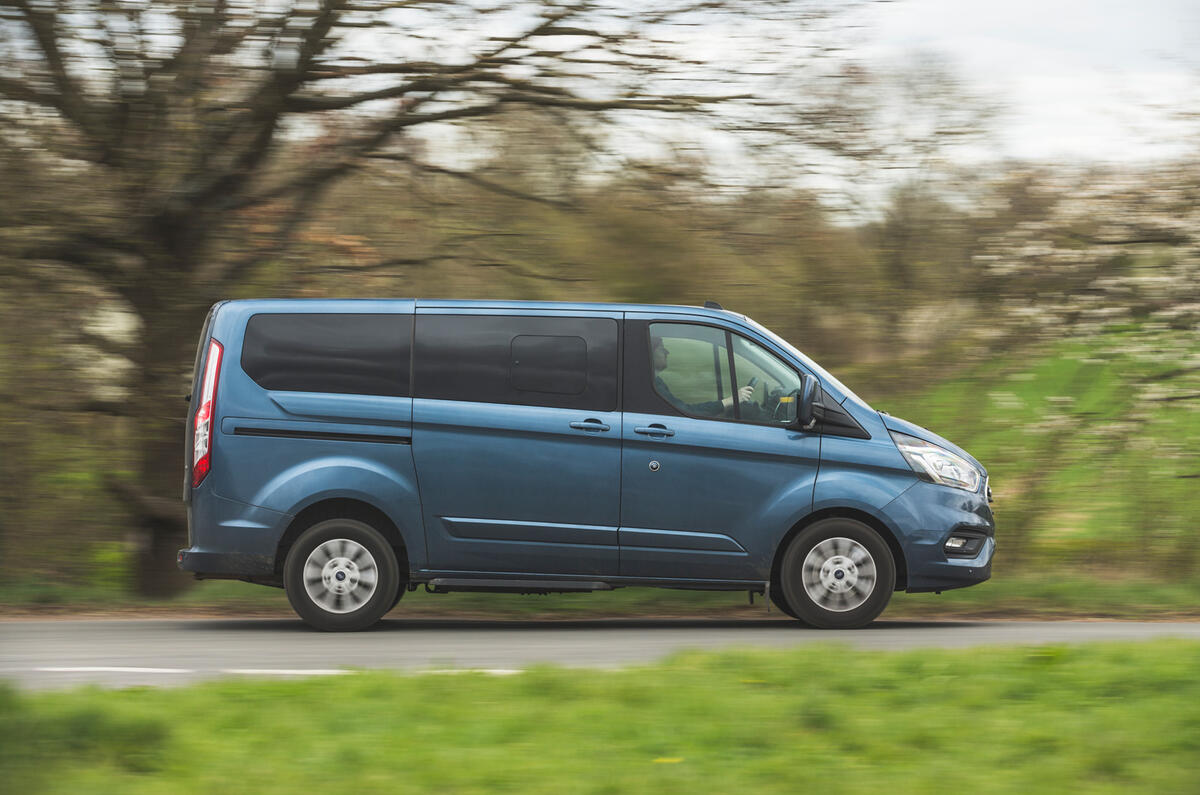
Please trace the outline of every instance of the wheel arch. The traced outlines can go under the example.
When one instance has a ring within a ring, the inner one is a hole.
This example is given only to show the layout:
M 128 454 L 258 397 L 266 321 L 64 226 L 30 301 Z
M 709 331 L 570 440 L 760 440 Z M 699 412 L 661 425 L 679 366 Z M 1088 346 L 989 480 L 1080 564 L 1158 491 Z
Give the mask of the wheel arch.
M 892 554 L 896 569 L 896 582 L 894 591 L 904 591 L 907 587 L 908 575 L 907 564 L 903 549 L 895 535 L 879 518 L 865 511 L 847 507 L 830 507 L 809 514 L 795 524 L 781 539 L 774 552 L 771 569 L 771 588 L 778 587 L 780 570 L 784 551 L 790 543 L 792 539 L 806 528 L 819 521 L 831 518 L 844 518 L 859 521 L 875 530 L 887 544 Z
M 349 518 L 364 522 L 374 527 L 382 534 L 394 551 L 403 583 L 409 577 L 409 556 L 403 537 L 394 521 L 382 510 L 368 502 L 353 498 L 340 497 L 320 500 L 298 512 L 281 537 L 276 549 L 274 567 L 276 574 L 281 576 L 289 549 L 305 530 L 320 521 L 337 518 Z

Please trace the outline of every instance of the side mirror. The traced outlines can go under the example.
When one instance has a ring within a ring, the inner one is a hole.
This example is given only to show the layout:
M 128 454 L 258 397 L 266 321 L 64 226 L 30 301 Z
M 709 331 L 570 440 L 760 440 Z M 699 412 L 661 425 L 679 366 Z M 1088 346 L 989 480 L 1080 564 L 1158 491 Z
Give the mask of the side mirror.
M 816 378 L 807 374 L 803 374 L 801 387 L 797 399 L 798 403 L 796 423 L 802 430 L 809 430 L 815 425 L 815 407 L 819 385 Z

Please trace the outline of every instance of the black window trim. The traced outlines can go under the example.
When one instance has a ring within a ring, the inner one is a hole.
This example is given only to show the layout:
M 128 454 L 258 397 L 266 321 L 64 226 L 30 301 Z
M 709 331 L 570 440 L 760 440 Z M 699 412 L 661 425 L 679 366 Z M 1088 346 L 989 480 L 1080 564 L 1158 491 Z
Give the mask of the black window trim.
M 730 379 L 730 385 L 732 400 L 732 406 L 734 410 L 734 419 L 741 422 L 740 406 L 738 382 L 732 347 L 732 333 L 726 328 L 725 333 L 726 346 Z

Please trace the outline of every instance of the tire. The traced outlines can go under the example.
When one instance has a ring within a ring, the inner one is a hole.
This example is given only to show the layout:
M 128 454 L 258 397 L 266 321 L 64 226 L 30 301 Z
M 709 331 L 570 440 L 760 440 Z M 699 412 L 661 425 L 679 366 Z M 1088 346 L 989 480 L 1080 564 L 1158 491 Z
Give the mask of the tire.
M 361 521 L 345 518 L 335 518 L 318 522 L 303 532 L 290 549 L 284 567 L 285 590 L 291 605 L 299 617 L 312 627 L 322 631 L 358 631 L 374 625 L 394 606 L 400 586 L 400 574 L 393 549 L 375 527 Z
M 778 582 L 772 582 L 769 597 L 772 605 L 781 612 L 790 617 L 799 620 L 799 616 L 797 614 L 786 601 L 781 592 L 781 588 Z
M 781 562 L 780 581 L 782 599 L 800 620 L 815 627 L 829 629 L 847 629 L 865 626 L 877 618 L 888 604 L 896 582 L 895 563 L 888 545 L 875 530 L 856 520 L 841 518 L 820 520 L 804 530 L 791 541 Z
M 407 589 L 403 583 L 398 588 L 395 596 L 391 604 L 389 611 L 394 608 L 398 604 L 405 594 Z

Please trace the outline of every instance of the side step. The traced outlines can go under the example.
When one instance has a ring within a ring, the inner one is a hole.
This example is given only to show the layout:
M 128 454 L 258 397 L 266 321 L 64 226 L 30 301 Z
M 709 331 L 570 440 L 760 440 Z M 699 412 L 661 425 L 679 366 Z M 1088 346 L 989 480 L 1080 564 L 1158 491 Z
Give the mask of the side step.
M 598 581 L 528 580 L 512 579 L 445 578 L 436 578 L 425 583 L 427 592 L 446 593 L 453 591 L 475 591 L 532 594 L 542 594 L 566 592 L 581 592 L 614 590 L 610 584 Z

